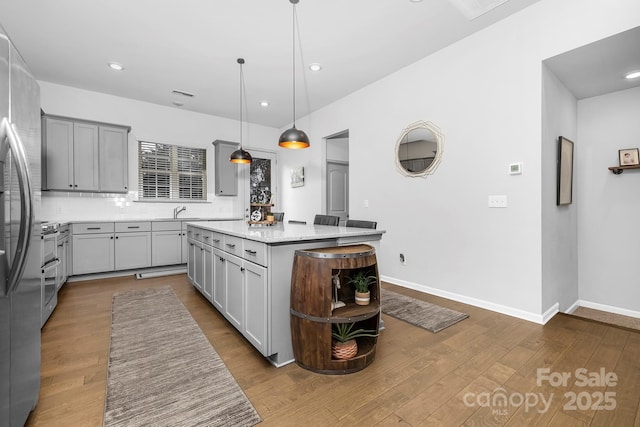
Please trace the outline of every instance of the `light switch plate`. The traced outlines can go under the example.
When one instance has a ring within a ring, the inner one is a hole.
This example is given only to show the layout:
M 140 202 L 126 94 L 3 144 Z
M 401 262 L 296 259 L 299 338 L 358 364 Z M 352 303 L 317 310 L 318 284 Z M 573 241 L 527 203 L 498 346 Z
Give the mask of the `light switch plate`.
M 507 206 L 507 196 L 505 195 L 489 195 L 488 198 L 488 207 L 491 208 L 506 208 Z
M 522 172 L 522 162 L 517 162 L 519 163 L 511 163 L 509 166 L 509 173 L 512 175 L 521 174 Z

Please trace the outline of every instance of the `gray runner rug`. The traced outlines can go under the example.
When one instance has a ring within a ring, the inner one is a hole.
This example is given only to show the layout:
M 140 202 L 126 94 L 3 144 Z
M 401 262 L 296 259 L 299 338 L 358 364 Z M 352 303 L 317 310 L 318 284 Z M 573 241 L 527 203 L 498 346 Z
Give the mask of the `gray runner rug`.
M 124 426 L 130 427 L 157 426 L 184 427 L 191 426 L 252 426 L 262 421 L 257 412 L 189 313 L 176 296 L 170 287 L 163 287 L 117 293 L 113 297 L 111 335 L 106 399 L 103 425 L 107 427 Z
M 462 320 L 466 319 L 470 315 L 446 308 L 381 288 L 381 306 L 383 313 L 412 324 L 434 333 L 438 332 Z

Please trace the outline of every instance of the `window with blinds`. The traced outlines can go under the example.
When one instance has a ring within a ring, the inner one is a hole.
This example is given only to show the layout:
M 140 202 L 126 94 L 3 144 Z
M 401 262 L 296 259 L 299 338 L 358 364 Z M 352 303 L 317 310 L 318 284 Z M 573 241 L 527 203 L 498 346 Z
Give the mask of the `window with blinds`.
M 206 150 L 201 148 L 193 148 L 153 142 L 139 141 L 138 161 L 139 177 L 138 181 L 139 199 L 152 200 L 206 200 L 207 195 L 206 186 Z

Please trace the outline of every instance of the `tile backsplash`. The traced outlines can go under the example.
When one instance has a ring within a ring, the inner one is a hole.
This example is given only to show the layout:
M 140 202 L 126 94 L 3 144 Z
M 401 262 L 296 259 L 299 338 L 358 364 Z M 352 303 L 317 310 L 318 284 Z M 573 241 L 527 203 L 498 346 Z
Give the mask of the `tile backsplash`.
M 242 216 L 242 208 L 239 197 L 219 197 L 214 194 L 208 194 L 208 202 L 185 202 L 181 201 L 165 202 L 137 202 L 137 193 L 133 192 L 121 194 L 59 192 L 42 191 L 42 200 L 41 219 L 47 221 L 109 220 L 144 219 L 173 218 L 173 208 L 180 206 L 186 206 L 187 210 L 180 213 L 179 218 L 215 218 L 226 219 Z

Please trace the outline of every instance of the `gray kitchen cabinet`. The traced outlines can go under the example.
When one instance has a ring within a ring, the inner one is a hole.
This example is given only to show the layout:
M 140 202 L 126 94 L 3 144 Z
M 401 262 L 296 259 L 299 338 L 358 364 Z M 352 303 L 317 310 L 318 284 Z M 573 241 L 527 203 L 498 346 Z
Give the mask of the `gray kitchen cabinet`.
M 128 129 L 123 127 L 118 127 L 102 125 L 99 128 L 99 190 L 102 192 L 128 192 Z
M 203 264 L 203 274 L 202 291 L 204 295 L 211 303 L 213 299 L 214 279 L 214 272 L 215 266 L 213 258 L 213 249 L 210 245 L 203 244 L 202 250 Z
M 215 168 L 214 172 L 215 182 L 215 191 L 217 196 L 236 196 L 238 192 L 238 169 L 237 164 L 229 161 L 231 154 L 239 148 L 239 144 L 237 143 L 219 140 L 215 140 L 213 144 L 215 148 Z
M 63 117 L 44 115 L 42 121 L 43 135 L 42 142 L 43 160 L 42 164 L 43 180 L 42 190 L 98 192 L 127 192 L 128 155 L 127 146 L 129 127 L 81 120 Z
M 77 275 L 113 271 L 115 265 L 114 260 L 114 236 L 112 231 L 107 233 L 73 234 L 72 238 L 73 254 L 73 274 Z
M 178 221 L 154 221 L 152 224 L 152 266 L 172 265 L 186 263 L 187 252 L 186 245 L 186 239 L 182 230 L 182 222 Z
M 225 298 L 224 309 L 223 314 L 232 325 L 242 332 L 244 331 L 244 308 L 245 304 L 244 279 L 244 269 L 242 265 L 242 259 L 233 255 L 227 253 L 224 257 L 224 267 L 225 271 L 223 284 L 224 288 Z
M 187 233 L 187 223 L 183 221 L 181 224 L 181 261 L 182 265 L 187 263 L 188 252 L 187 248 L 188 244 Z
M 267 294 L 267 270 L 266 268 L 248 261 L 243 261 L 243 290 L 245 294 L 244 305 L 245 320 L 243 333 L 246 339 L 250 341 L 262 354 L 266 355 L 267 347 L 267 324 L 266 320 L 268 311 L 267 308 L 268 299 Z
M 219 249 L 213 248 L 213 261 L 214 265 L 213 274 L 213 286 L 212 303 L 222 314 L 224 310 L 225 290 L 225 270 L 224 265 L 225 261 L 224 256 L 224 252 Z
M 146 221 L 139 222 L 121 222 L 115 223 L 115 245 L 114 249 L 115 253 L 114 257 L 115 261 L 114 270 L 123 270 L 150 267 L 152 250 L 151 245 L 151 223 Z

